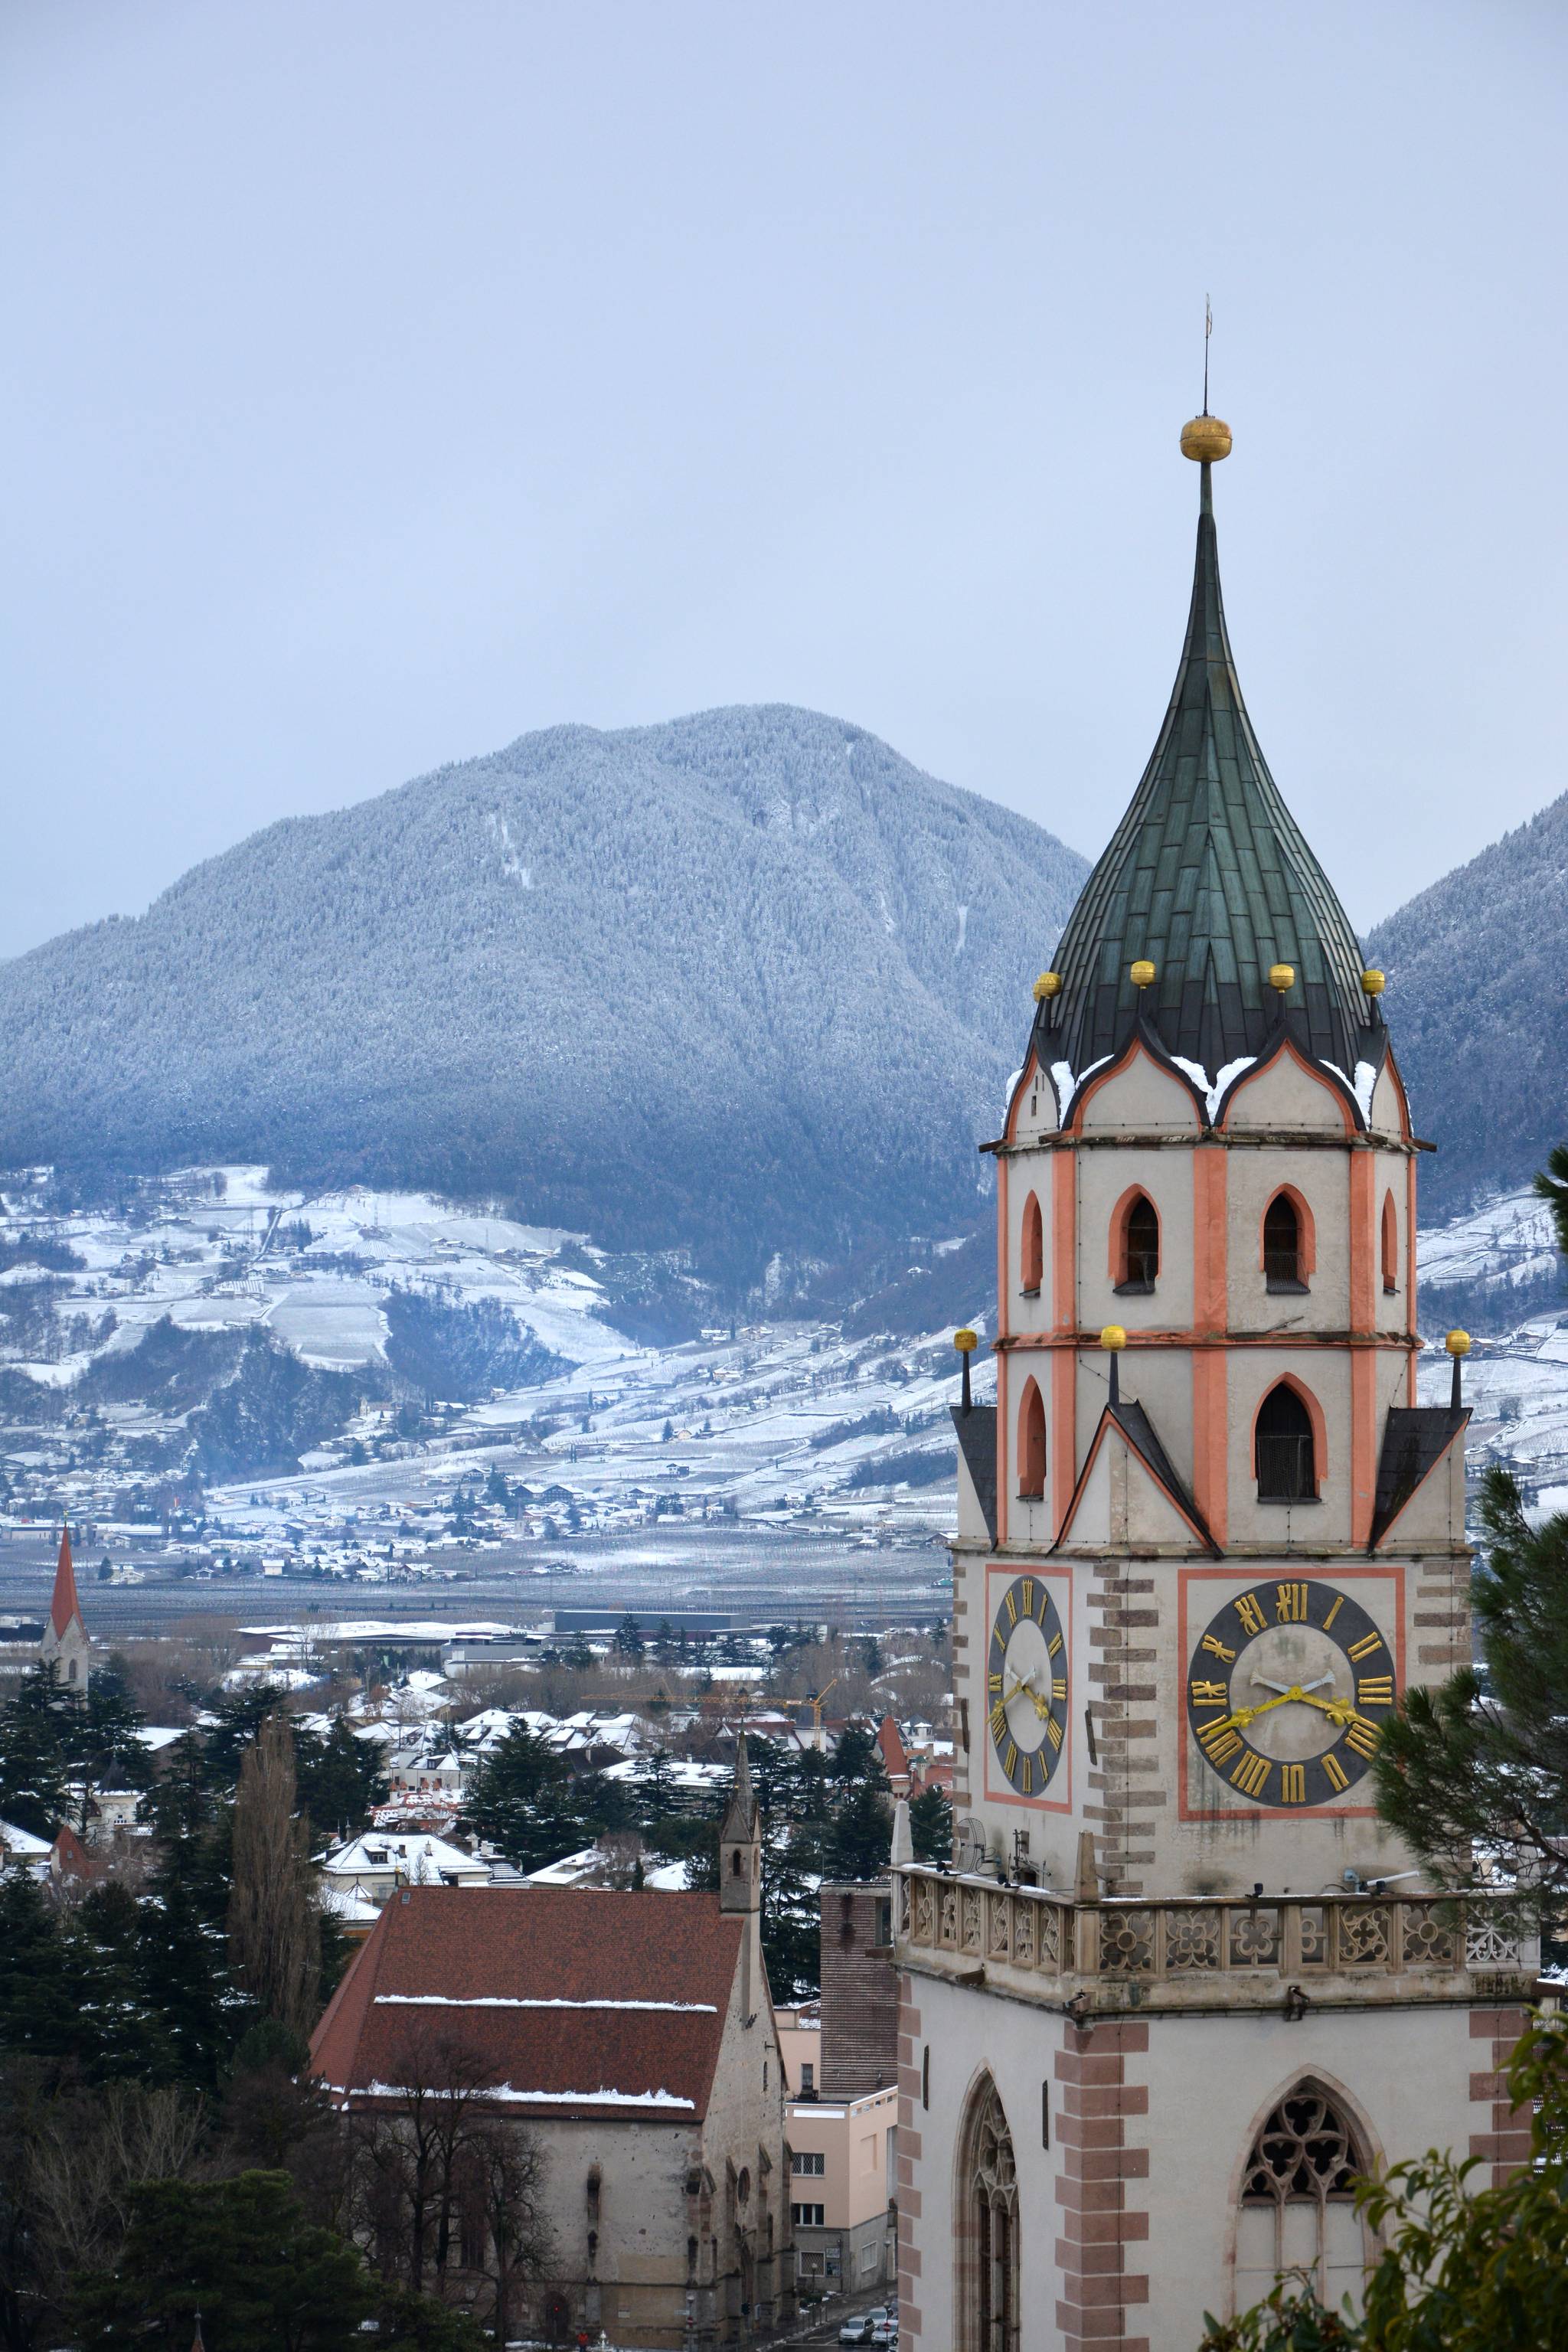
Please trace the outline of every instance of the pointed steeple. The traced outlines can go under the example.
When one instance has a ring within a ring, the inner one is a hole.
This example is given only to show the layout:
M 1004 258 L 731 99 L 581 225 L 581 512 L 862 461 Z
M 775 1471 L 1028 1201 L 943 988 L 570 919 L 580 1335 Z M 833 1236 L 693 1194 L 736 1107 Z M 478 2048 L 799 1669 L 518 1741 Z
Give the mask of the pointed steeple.
M 761 1861 L 760 1815 L 752 1783 L 745 1738 L 742 1731 L 738 1742 L 732 1792 L 719 1831 L 721 1909 L 728 1912 L 757 1913 L 760 1903 Z
M 1284 1014 L 1305 1051 L 1352 1076 L 1359 1060 L 1381 1065 L 1387 1038 L 1376 1000 L 1363 992 L 1363 959 L 1345 911 L 1272 780 L 1243 700 L 1224 615 L 1212 496 L 1212 463 L 1229 453 L 1229 429 L 1205 414 L 1183 433 L 1183 451 L 1201 462 L 1201 492 L 1194 581 L 1185 640 L 1165 719 L 1137 792 L 1073 909 L 1054 961 L 1060 985 L 1039 1004 L 1035 1048 L 1044 1066 L 1065 1062 L 1076 1076 L 1125 1045 L 1142 1012 L 1168 1054 L 1202 1066 L 1212 1085 L 1226 1064 L 1257 1054 Z M 1141 992 L 1130 975 L 1132 963 L 1145 960 L 1155 967 L 1154 981 Z M 1268 975 L 1279 965 L 1293 967 L 1293 983 L 1280 994 Z
M 721 1829 L 721 1843 L 748 1842 L 755 1832 L 758 1811 L 750 1769 L 744 1731 L 739 1736 L 731 1794 Z
M 68 1524 L 63 1526 L 49 1615 L 40 1647 L 41 1660 L 52 1665 L 58 1680 L 79 1695 L 85 1695 L 90 1673 L 91 1645 L 81 1614 L 75 1581 Z
M 73 1620 L 85 1634 L 76 1587 L 68 1527 L 67 1522 L 62 1528 L 50 1612 L 50 1623 L 57 1640 L 63 1639 Z

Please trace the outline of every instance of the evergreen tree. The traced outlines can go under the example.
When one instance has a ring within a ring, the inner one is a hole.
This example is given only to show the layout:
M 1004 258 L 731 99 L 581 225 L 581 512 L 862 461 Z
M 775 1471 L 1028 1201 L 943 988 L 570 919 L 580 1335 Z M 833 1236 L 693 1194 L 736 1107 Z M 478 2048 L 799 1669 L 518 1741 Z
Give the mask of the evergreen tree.
M 252 2171 L 226 2181 L 152 2181 L 132 2191 L 131 2222 L 116 2266 L 82 2279 L 74 2299 L 79 2343 L 99 2352 L 118 2352 L 130 2344 L 188 2352 L 198 2312 L 210 2352 L 351 2352 L 377 2297 L 358 2253 L 331 2231 L 310 2225 L 286 2173 Z
M 951 1863 L 952 1849 L 952 1810 L 946 1791 L 940 1784 L 931 1783 L 910 1801 L 909 1811 L 910 1828 L 915 1858 L 921 1862 L 945 1864 Z
M 347 1721 L 339 1717 L 325 1738 L 296 1727 L 293 1735 L 300 1803 L 319 1835 L 341 1832 L 351 1836 L 367 1826 L 373 1809 L 386 1800 L 387 1785 L 380 1743 L 356 1738 Z
M 464 1810 L 468 1822 L 519 1869 L 536 1869 L 584 1845 L 587 1836 L 582 1795 L 563 1762 L 526 1725 L 516 1724 L 473 1773 Z
M 80 1700 L 60 1684 L 50 1664 L 38 1663 L 25 1675 L 13 1698 L 0 1708 L 0 1818 L 37 1835 L 49 1838 L 68 1814 L 71 1760 L 80 1745 Z

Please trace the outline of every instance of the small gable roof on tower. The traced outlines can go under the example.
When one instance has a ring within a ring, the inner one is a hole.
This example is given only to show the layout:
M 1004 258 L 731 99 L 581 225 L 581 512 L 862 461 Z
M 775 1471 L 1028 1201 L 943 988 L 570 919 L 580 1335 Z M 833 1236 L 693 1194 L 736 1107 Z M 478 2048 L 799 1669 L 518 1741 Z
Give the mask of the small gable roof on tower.
M 1375 1549 L 1468 1423 L 1470 1413 L 1466 1407 L 1432 1406 L 1409 1408 L 1391 1407 L 1386 1419 L 1377 1475 L 1370 1546 Z
M 1131 1460 L 1145 1475 L 1144 1508 L 1140 1512 L 1135 1496 L 1129 1499 L 1128 1535 L 1132 1549 L 1146 1542 L 1164 1549 L 1201 1549 L 1218 1559 L 1223 1553 L 1174 1467 L 1144 1408 L 1134 1401 L 1123 1400 L 1105 1405 L 1053 1548 L 1059 1549 L 1070 1540 L 1105 1546 L 1110 1535 L 1106 1447 L 1110 1442 L 1121 1441 Z
M 721 1914 L 718 1894 L 705 1891 L 617 1893 L 605 1890 L 412 1887 L 393 1899 L 353 1961 L 312 2038 L 310 2069 L 335 2097 L 359 2104 L 408 2089 L 411 2070 L 427 2071 L 456 2047 L 489 2100 L 524 2116 L 690 2121 L 706 2114 L 741 1951 L 744 1922 Z
M 1242 699 L 1222 603 L 1209 465 L 1205 463 L 1191 609 L 1178 673 L 1160 737 L 1134 796 L 1072 911 L 1054 959 L 1061 987 L 1040 1004 L 1033 1044 L 1042 1069 L 1063 1064 L 1078 1077 L 1127 1045 L 1142 1011 L 1168 1055 L 1200 1070 L 1208 1089 L 1237 1062 L 1262 1054 L 1279 1024 L 1282 1002 L 1267 975 L 1277 962 L 1293 966 L 1296 982 L 1282 1001 L 1287 1018 L 1313 1059 L 1342 1072 L 1348 1086 L 1359 1062 L 1381 1066 L 1387 1039 L 1378 1005 L 1362 992 L 1363 954 L 1346 914 L 1270 774 Z M 1137 960 L 1152 961 L 1156 979 L 1141 995 L 1129 973 Z

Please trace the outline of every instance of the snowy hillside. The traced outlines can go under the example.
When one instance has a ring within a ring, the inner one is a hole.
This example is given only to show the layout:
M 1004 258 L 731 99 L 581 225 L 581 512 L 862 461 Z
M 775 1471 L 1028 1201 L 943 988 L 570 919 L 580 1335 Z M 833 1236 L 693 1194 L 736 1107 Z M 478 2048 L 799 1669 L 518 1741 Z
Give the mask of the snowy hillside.
M 1422 1166 L 1422 1192 L 1428 1214 L 1486 1198 L 1500 1188 L 1529 1181 L 1552 1146 L 1568 1138 L 1568 983 L 1561 947 L 1568 927 L 1568 794 L 1427 889 L 1378 926 L 1366 940 L 1369 955 L 1389 976 L 1385 1003 L 1396 1058 L 1409 1087 L 1418 1131 L 1439 1143 L 1437 1159 Z
M 1087 867 L 1079 856 L 1026 820 L 922 774 L 863 730 L 801 709 L 731 709 L 618 734 L 560 727 L 342 812 L 281 823 L 192 871 L 141 917 L 72 932 L 0 969 L 0 1165 L 44 1161 L 80 1171 L 238 1160 L 266 1162 L 308 1190 L 353 1181 L 505 1202 L 524 1223 L 569 1226 L 615 1248 L 691 1246 L 713 1271 L 752 1281 L 774 1255 L 829 1255 L 901 1232 L 942 1233 L 973 1221 L 981 1179 L 973 1147 L 1027 1036 L 1031 980 L 1047 959 Z

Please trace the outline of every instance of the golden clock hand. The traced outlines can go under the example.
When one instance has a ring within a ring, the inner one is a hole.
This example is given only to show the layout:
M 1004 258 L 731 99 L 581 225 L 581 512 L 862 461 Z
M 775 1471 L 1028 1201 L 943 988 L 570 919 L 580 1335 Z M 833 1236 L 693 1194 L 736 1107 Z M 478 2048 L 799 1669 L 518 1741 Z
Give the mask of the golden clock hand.
M 1034 1689 L 1030 1681 L 1021 1676 L 1016 1678 L 1012 1689 L 1005 1695 L 1004 1705 L 1009 1703 L 1012 1696 L 1021 1690 L 1027 1696 L 1038 1717 L 1042 1719 L 1048 1717 L 1050 1710 L 1049 1703 L 1044 1700 Z
M 1290 1689 L 1253 1706 L 1243 1706 L 1236 1709 L 1228 1716 L 1203 1727 L 1203 1737 L 1207 1738 L 1226 1728 L 1245 1728 L 1258 1717 L 1283 1704 L 1299 1694 Z
M 1347 1699 L 1338 1698 L 1324 1700 L 1303 1690 L 1293 1694 L 1326 1714 L 1336 1726 L 1342 1728 L 1353 1722 L 1364 1723 L 1373 1729 L 1378 1728 Z

